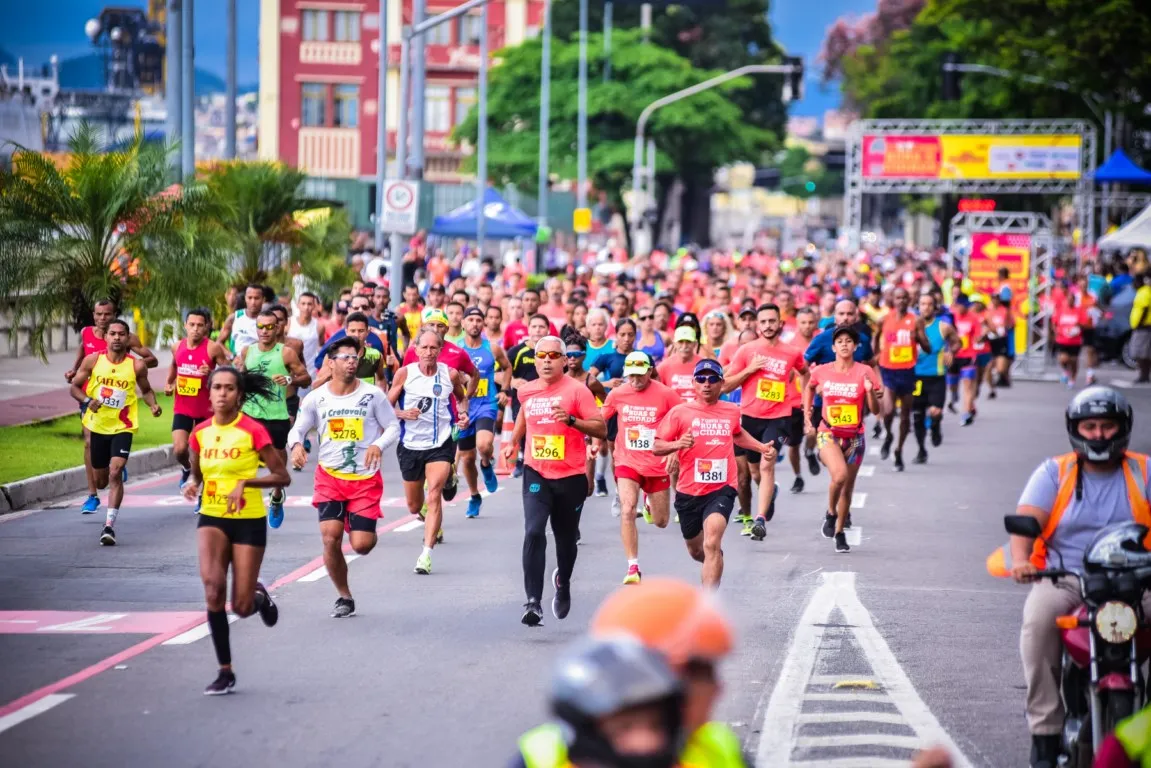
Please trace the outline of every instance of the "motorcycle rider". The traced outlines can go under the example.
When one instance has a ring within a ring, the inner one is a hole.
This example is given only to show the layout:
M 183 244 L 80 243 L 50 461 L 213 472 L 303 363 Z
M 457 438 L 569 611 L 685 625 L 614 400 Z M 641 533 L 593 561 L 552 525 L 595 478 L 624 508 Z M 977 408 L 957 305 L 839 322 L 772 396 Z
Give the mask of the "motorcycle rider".
M 1080 573 L 1085 551 L 1099 532 L 1112 525 L 1133 520 L 1151 528 L 1148 456 L 1127 450 L 1133 428 L 1133 410 L 1123 394 L 1107 386 L 1090 386 L 1074 396 L 1066 411 L 1065 423 L 1073 452 L 1045 460 L 1033 473 L 1021 495 L 1016 513 L 1037 518 L 1043 530 L 1041 540 L 1012 535 L 1008 548 L 999 549 L 987 561 L 993 575 L 1013 577 L 1018 583 L 1033 583 L 1024 607 L 1020 646 L 1027 689 L 1026 712 L 1032 739 L 1031 768 L 1055 768 L 1061 752 L 1064 709 L 1060 693 L 1061 637 L 1055 618 L 1074 613 L 1083 602 L 1078 581 L 1073 575 L 1055 580 L 1036 580 L 1036 573 L 1048 566 Z M 1142 601 L 1145 614 L 1151 611 L 1151 593 Z M 1059 557 L 1047 558 L 1048 550 L 1058 551 Z M 1151 535 L 1143 545 L 1151 545 Z
M 546 724 L 528 731 L 519 740 L 519 752 L 508 768 L 674 768 L 683 742 L 683 685 L 663 655 L 625 634 L 609 638 L 584 638 L 558 660 L 552 680 L 550 694 L 551 709 L 560 722 Z

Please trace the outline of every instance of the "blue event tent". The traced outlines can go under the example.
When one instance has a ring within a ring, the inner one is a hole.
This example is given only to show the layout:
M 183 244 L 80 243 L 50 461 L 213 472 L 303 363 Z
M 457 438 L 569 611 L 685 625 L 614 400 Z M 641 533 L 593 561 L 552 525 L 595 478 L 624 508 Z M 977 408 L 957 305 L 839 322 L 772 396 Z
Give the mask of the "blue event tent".
M 492 239 L 509 239 L 535 236 L 538 224 L 521 211 L 510 205 L 498 192 L 491 188 L 486 188 L 484 195 L 483 213 L 486 224 L 485 237 Z M 432 229 L 432 234 L 449 237 L 476 237 L 478 220 L 476 212 L 476 201 L 473 199 L 466 204 L 457 208 L 442 216 L 436 216 Z
M 1117 149 L 1103 165 L 1097 168 L 1094 177 L 1096 183 L 1136 184 L 1151 185 L 1151 173 L 1136 165 L 1121 149 Z

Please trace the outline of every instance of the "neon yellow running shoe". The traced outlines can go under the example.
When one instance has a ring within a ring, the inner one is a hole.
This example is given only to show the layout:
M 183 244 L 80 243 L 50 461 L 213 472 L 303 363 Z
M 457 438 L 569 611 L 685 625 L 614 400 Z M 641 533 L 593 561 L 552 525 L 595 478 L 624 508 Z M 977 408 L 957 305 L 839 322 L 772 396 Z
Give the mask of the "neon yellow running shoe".
M 627 573 L 622 583 L 625 585 L 632 584 L 638 584 L 641 580 L 641 574 L 638 565 L 629 565 Z
M 746 517 L 743 522 L 743 527 L 741 531 L 740 535 L 749 537 L 752 536 L 753 521 L 750 517 Z
M 437 533 L 436 542 L 441 545 L 444 541 L 444 534 L 441 528 Z
M 645 505 L 639 510 L 642 515 L 645 522 L 650 525 L 653 521 L 651 511 L 649 506 Z
M 429 554 L 421 553 L 415 564 L 414 571 L 416 574 L 427 575 L 431 573 L 432 567 L 431 558 Z

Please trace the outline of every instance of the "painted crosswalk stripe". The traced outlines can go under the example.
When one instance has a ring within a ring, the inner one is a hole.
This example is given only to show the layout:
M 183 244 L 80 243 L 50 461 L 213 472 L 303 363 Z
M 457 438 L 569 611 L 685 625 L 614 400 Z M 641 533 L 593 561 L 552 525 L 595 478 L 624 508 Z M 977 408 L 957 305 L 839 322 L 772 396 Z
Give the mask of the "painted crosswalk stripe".
M 870 477 L 874 475 L 875 471 L 875 464 L 867 464 L 860 466 L 858 473 L 858 477 Z
M 127 616 L 127 613 L 104 613 L 77 621 L 36 628 L 38 632 L 76 632 L 111 631 L 111 627 L 101 625 L 110 623 Z
M 328 575 L 326 567 L 322 566 L 300 578 L 298 582 L 307 583 L 318 581 L 324 578 Z M 345 560 L 349 563 L 361 557 L 358 553 L 349 553 L 345 555 Z
M 394 533 L 402 533 L 424 527 L 424 521 L 416 519 L 394 529 Z
M 75 696 L 75 694 L 54 693 L 50 694 L 0 718 L 0 734 L 19 724 L 51 709 Z
M 209 636 L 210 632 L 210 626 L 205 622 L 189 630 L 162 643 L 163 646 L 187 645 Z M 228 623 L 232 624 L 239 620 L 239 617 L 230 613 L 228 615 Z

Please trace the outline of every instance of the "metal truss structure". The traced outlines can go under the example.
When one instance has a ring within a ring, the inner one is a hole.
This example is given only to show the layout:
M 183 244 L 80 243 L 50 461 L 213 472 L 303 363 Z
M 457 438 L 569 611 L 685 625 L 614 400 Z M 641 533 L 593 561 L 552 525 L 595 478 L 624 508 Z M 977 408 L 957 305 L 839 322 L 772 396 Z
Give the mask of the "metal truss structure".
M 1012 372 L 1025 378 L 1046 378 L 1051 364 L 1048 352 L 1048 328 L 1052 312 L 1050 299 L 1053 286 L 1052 278 L 1055 243 L 1050 219 L 1044 214 L 1025 212 L 986 212 L 982 213 L 961 213 L 952 218 L 948 246 L 949 270 L 953 272 L 958 265 L 967 275 L 971 252 L 971 235 L 977 233 L 1030 235 L 1029 273 L 1026 321 L 1026 345 L 1022 351 L 1017 350 Z
M 1092 123 L 1081 120 L 957 120 L 889 119 L 857 121 L 850 126 L 847 146 L 845 176 L 845 225 L 852 249 L 858 247 L 862 227 L 862 199 L 865 194 L 949 194 L 1028 194 L 1069 195 L 1073 197 L 1077 223 L 1084 234 L 1084 246 L 1094 245 L 1095 209 L 1093 179 L 1096 166 L 1096 129 Z M 863 139 L 865 135 L 903 136 L 944 135 L 1059 135 L 1080 137 L 1080 171 L 1078 179 L 960 179 L 916 178 L 892 179 L 865 178 L 863 172 Z

